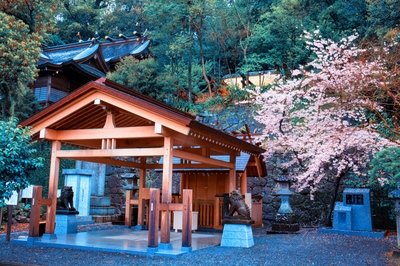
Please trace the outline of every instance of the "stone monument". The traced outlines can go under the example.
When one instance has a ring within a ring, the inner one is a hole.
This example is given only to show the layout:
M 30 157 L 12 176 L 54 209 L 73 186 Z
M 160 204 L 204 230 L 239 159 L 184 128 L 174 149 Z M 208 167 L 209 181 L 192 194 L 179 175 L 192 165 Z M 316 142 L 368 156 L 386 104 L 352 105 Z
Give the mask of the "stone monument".
M 254 242 L 251 224 L 255 223 L 250 216 L 250 209 L 244 201 L 242 195 L 237 191 L 233 191 L 229 194 L 224 195 L 223 213 L 223 217 L 222 222 L 224 227 L 221 242 L 221 246 L 228 247 L 244 247 L 248 248 L 253 246 Z
M 95 173 L 91 170 L 85 169 L 63 169 L 62 173 L 64 177 L 64 184 L 67 186 L 71 186 L 75 193 L 73 201 L 74 206 L 79 212 L 79 216 L 82 216 L 81 219 L 86 218 L 91 221 L 90 212 L 90 208 L 91 186 L 91 180 Z
M 345 188 L 343 192 L 343 198 L 342 202 L 336 202 L 333 214 L 333 229 L 323 228 L 319 232 L 326 233 L 332 233 L 350 235 L 355 235 L 369 237 L 380 238 L 384 238 L 384 232 L 372 231 L 372 220 L 370 198 L 370 189 L 366 188 Z

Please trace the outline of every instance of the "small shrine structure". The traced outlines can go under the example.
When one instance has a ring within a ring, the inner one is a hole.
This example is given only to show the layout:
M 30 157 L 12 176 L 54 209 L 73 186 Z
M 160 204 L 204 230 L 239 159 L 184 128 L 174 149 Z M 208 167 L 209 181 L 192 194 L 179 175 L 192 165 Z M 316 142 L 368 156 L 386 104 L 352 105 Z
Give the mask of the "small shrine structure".
M 142 224 L 144 219 L 150 219 L 149 232 L 153 232 L 153 238 L 149 239 L 149 246 L 157 245 L 158 217 L 160 213 L 161 243 L 170 244 L 171 211 L 180 210 L 187 211 L 188 202 L 197 199 L 202 193 L 198 188 L 190 185 L 191 176 L 185 177 L 183 181 L 189 183 L 182 188 L 192 188 L 193 192 L 183 189 L 183 205 L 172 201 L 172 174 L 175 169 L 223 170 L 226 174 L 218 181 L 212 181 L 216 183 L 221 182 L 221 192 L 228 193 L 239 188 L 244 192 L 247 182 L 247 174 L 237 175 L 237 158 L 246 153 L 255 168 L 260 168 L 262 164 L 260 157 L 264 149 L 228 134 L 200 123 L 192 116 L 109 80 L 102 78 L 86 84 L 21 123 L 22 126 L 30 126 L 33 139 L 43 139 L 52 142 L 49 179 L 49 190 L 47 199 L 40 199 L 37 203 L 47 205 L 46 226 L 45 232 L 48 236 L 54 234 L 60 159 L 78 160 L 134 168 L 139 170 L 139 183 L 138 198 L 134 199 L 132 191 L 126 191 L 126 225 L 131 221 L 130 205 L 139 205 L 138 223 Z M 162 184 L 160 197 L 153 188 L 146 188 L 146 173 L 147 169 L 162 169 Z M 146 201 L 150 203 L 150 214 L 146 217 L 144 207 Z M 190 222 L 188 218 L 183 221 L 185 229 Z M 187 217 L 191 214 L 192 209 L 190 205 Z M 162 162 L 150 158 L 163 158 Z M 215 179 L 219 179 L 218 174 Z

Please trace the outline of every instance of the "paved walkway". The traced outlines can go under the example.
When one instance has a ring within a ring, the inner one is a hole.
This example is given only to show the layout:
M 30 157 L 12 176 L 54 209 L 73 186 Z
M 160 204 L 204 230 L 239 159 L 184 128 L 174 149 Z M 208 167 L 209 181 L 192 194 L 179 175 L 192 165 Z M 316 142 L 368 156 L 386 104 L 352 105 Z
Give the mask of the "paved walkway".
M 164 248 L 160 245 L 158 249 L 148 249 L 148 231 L 134 231 L 124 226 L 119 227 L 111 230 L 103 230 L 75 233 L 77 234 L 57 235 L 56 239 L 42 239 L 33 242 L 23 235 L 13 240 L 13 244 L 32 245 L 38 247 L 45 247 L 66 248 L 95 251 L 116 252 L 121 252 L 138 255 L 148 255 L 148 253 L 159 255 L 174 256 L 183 254 L 189 251 L 182 247 L 182 233 L 171 232 L 170 239 L 171 248 Z M 222 234 L 198 233 L 192 233 L 192 252 L 200 249 L 219 245 Z
M 217 246 L 198 250 L 187 254 L 180 255 L 174 258 L 156 255 L 150 256 L 133 255 L 125 252 L 118 253 L 78 250 L 66 248 L 30 247 L 6 243 L 4 237 L 0 237 L 0 265 L 49 265 L 53 266 L 74 265 L 114 265 L 118 266 L 129 265 L 228 265 L 243 265 L 247 266 L 260 265 L 320 265 L 324 266 L 333 265 L 398 265 L 394 259 L 389 260 L 390 251 L 394 249 L 396 240 L 394 236 L 383 239 L 376 239 L 364 237 L 322 234 L 315 230 L 302 230 L 299 234 L 287 235 L 265 235 L 265 229 L 255 229 L 254 234 L 255 245 L 251 248 L 230 248 Z

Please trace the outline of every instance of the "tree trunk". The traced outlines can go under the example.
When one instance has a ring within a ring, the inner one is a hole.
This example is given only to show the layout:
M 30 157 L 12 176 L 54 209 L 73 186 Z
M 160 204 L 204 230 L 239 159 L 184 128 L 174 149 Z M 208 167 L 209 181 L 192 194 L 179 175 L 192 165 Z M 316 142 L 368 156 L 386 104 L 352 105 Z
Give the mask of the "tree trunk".
M 193 89 L 192 78 L 192 48 L 189 53 L 188 72 L 188 101 L 189 103 L 193 103 L 192 94 Z
M 332 219 L 331 219 L 333 212 L 335 204 L 339 189 L 341 181 L 346 174 L 347 174 L 348 170 L 344 170 L 340 175 L 335 178 L 334 187 L 334 194 L 331 200 L 329 208 L 329 213 L 328 217 L 326 217 L 325 225 L 331 227 L 332 225 Z
M 202 68 L 202 73 L 204 78 L 206 82 L 210 97 L 211 97 L 212 93 L 211 83 L 207 76 L 207 71 L 206 73 L 204 54 L 203 43 L 201 31 L 200 27 L 198 27 L 196 31 L 198 37 L 200 52 L 200 56 Z M 202 26 L 202 23 L 201 24 Z
M 0 229 L 3 221 L 3 208 L 0 208 Z

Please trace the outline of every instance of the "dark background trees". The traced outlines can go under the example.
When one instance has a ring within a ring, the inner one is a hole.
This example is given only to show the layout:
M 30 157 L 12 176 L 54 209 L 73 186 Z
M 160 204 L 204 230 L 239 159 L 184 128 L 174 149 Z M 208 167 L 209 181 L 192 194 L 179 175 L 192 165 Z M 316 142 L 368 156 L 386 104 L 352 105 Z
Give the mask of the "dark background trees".
M 389 39 L 397 38 L 399 30 L 398 22 L 400 1 L 366 0 L 329 0 L 324 1 L 308 0 L 191 0 L 166 1 L 162 0 L 117 0 L 113 1 L 81 0 L 46 1 L 42 0 L 4 0 L 0 4 L 4 28 L 5 20 L 11 25 L 0 42 L 2 56 L 11 54 L 13 59 L 5 62 L 10 67 L 2 69 L 2 111 L 3 117 L 14 114 L 12 105 L 27 106 L 23 103 L 25 98 L 30 98 L 27 102 L 31 102 L 32 95 L 20 88 L 28 85 L 35 77 L 35 66 L 40 45 L 53 45 L 74 42 L 93 38 L 116 37 L 120 34 L 132 35 L 134 31 L 151 36 L 152 44 L 151 52 L 154 59 L 151 64 L 145 62 L 139 67 L 157 78 L 151 78 L 157 97 L 168 102 L 172 93 L 186 95 L 183 99 L 191 106 L 202 93 L 214 95 L 222 77 L 227 74 L 252 71 L 273 70 L 285 74 L 309 61 L 311 54 L 307 51 L 302 35 L 305 30 L 312 31 L 319 27 L 321 34 L 325 37 L 337 40 L 356 31 L 360 34 L 359 40 L 369 44 L 378 45 Z M 126 75 L 131 77 L 117 80 L 131 86 L 142 84 L 144 75 L 131 74 L 127 73 L 130 61 L 125 59 L 110 78 Z M 13 72 L 22 74 L 17 78 L 7 78 L 6 74 Z M 17 40 L 18 49 L 11 50 L 10 40 Z M 149 89 L 139 89 L 148 94 L 153 94 Z M 12 92 L 17 96 L 10 98 L 8 91 Z M 21 65 L 26 65 L 25 69 L 21 69 Z M 23 64 L 18 63 L 18 57 Z

